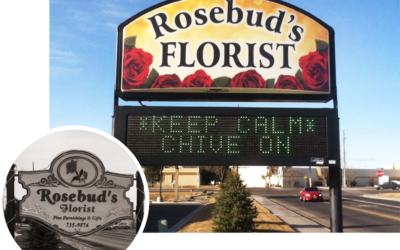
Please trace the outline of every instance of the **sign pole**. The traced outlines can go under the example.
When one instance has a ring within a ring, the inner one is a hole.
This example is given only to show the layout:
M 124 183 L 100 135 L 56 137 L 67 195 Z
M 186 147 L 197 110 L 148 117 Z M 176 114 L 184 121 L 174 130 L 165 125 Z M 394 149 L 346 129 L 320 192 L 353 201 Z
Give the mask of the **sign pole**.
M 14 199 L 15 201 L 14 192 L 14 185 L 15 179 L 14 181 L 15 173 L 15 164 L 13 164 L 7 176 L 7 181 L 6 185 L 7 193 L 6 216 L 6 222 L 9 230 L 13 238 L 15 238 L 15 204 Z
M 160 202 L 163 201 L 162 194 L 162 190 L 163 174 L 163 170 L 164 166 L 163 165 L 160 171 L 160 188 L 159 192 Z
M 342 204 L 342 184 L 340 160 L 336 162 L 337 164 L 329 166 L 329 178 L 330 182 L 329 186 L 330 202 L 330 210 L 331 216 L 330 220 L 331 224 L 331 232 L 343 232 L 343 227 Z M 332 122 L 333 129 L 334 133 L 333 145 L 336 149 L 335 152 L 340 152 L 340 137 L 339 122 L 339 118 L 334 122 Z M 338 112 L 337 104 L 337 100 L 335 97 L 334 101 L 335 111 Z M 336 157 L 340 159 L 340 156 Z
M 178 183 L 179 175 L 179 166 L 175 166 L 176 171 L 175 172 L 175 201 L 177 201 L 179 199 L 178 195 L 178 191 L 179 181 Z
M 329 190 L 330 198 L 330 202 L 331 210 L 330 208 L 331 216 L 331 232 L 343 232 L 342 206 L 342 201 L 341 178 L 341 171 L 340 166 L 335 165 L 337 166 L 329 166 L 329 175 L 330 183 Z

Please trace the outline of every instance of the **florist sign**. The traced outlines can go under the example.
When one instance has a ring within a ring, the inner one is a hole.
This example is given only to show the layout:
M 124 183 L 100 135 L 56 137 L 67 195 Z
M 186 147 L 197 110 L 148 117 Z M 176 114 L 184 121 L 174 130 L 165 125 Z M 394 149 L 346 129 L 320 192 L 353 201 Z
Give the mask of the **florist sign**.
M 333 42 L 333 29 L 315 17 L 296 7 L 281 1 L 251 0 L 184 0 L 182 1 L 165 1 L 130 18 L 119 26 L 119 35 L 117 71 L 117 93 L 124 99 L 151 99 L 151 96 L 162 99 L 178 97 L 200 99 L 210 98 L 203 93 L 213 93 L 224 99 L 247 98 L 307 100 L 307 96 L 315 100 L 328 101 L 336 90 L 333 77 L 334 55 L 331 46 Z
M 126 192 L 133 184 L 133 176 L 106 172 L 101 160 L 92 154 L 84 151 L 74 151 L 63 152 L 53 160 L 48 171 L 19 171 L 19 181 L 27 191 L 27 195 L 23 197 L 19 210 L 20 217 L 32 218 L 53 229 L 61 233 L 68 235 L 90 235 L 102 229 L 109 224 L 125 219 L 133 219 L 133 204 L 126 196 Z

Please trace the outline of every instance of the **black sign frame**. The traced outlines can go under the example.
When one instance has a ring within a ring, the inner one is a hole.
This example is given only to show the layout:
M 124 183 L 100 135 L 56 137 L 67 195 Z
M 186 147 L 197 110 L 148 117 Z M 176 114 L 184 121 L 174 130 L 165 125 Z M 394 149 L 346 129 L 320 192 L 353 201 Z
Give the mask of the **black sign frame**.
M 328 131 L 328 157 L 324 158 L 324 163 L 315 160 L 314 157 L 299 157 L 277 156 L 156 156 L 145 156 L 135 155 L 142 166 L 147 165 L 240 165 L 260 166 L 273 165 L 296 166 L 321 166 L 338 165 L 340 161 L 340 154 L 338 144 L 338 136 L 339 127 L 337 110 L 333 109 L 313 109 L 291 108 L 273 108 L 269 109 L 261 108 L 253 108 L 201 107 L 146 107 L 120 106 L 115 109 L 115 119 L 114 136 L 126 145 L 127 144 L 128 118 L 129 115 L 157 115 L 161 114 L 168 115 L 240 115 L 291 116 L 318 116 L 327 117 Z
M 152 6 L 134 15 L 119 25 L 117 31 L 117 43 L 116 66 L 115 99 L 120 98 L 125 101 L 146 101 L 150 100 L 155 101 L 234 101 L 286 101 L 307 102 L 311 101 L 318 102 L 329 102 L 337 97 L 336 76 L 335 40 L 335 32 L 333 28 L 317 17 L 308 12 L 289 3 L 279 0 L 268 0 L 292 9 L 310 18 L 328 30 L 329 34 L 329 60 L 330 82 L 330 93 L 326 94 L 282 94 L 264 93 L 260 94 L 248 93 L 223 93 L 222 89 L 217 88 L 208 93 L 182 93 L 176 92 L 172 93 L 148 92 L 123 92 L 121 89 L 122 74 L 123 42 L 123 31 L 126 26 L 135 20 L 148 13 L 164 6 L 172 4 L 176 2 L 180 2 L 183 0 L 167 0 Z

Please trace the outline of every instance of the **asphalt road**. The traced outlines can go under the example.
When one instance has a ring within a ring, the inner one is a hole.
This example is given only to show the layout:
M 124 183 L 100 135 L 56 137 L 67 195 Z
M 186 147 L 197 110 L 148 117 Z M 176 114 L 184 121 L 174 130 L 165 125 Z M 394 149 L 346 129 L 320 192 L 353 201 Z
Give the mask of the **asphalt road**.
M 72 237 L 89 244 L 95 247 L 99 247 L 103 249 L 122 250 L 126 250 L 132 242 L 135 237 L 136 233 L 135 228 L 128 229 L 124 229 L 102 230 L 89 236 L 76 236 Z
M 361 196 L 365 194 L 376 194 L 380 192 L 373 189 L 342 189 L 343 207 L 343 220 L 344 232 L 400 232 L 400 202 L 386 200 L 366 198 Z M 300 201 L 299 196 L 301 188 L 285 189 L 251 188 L 250 192 L 255 195 L 259 195 L 267 198 L 274 202 L 327 228 L 330 228 L 330 212 L 329 195 L 328 190 L 323 190 L 325 200 L 322 202 L 306 202 Z M 384 190 L 381 193 L 399 192 L 400 191 Z
M 205 190 L 209 192 L 214 192 L 219 191 L 219 188 L 206 188 L 208 189 L 200 188 L 193 188 L 193 192 L 203 192 L 201 191 Z M 168 193 L 175 192 L 175 189 L 167 188 L 163 188 L 162 191 L 162 193 Z M 192 189 L 184 188 L 179 188 L 179 192 L 190 192 L 191 190 Z M 151 193 L 159 193 L 159 189 L 150 188 L 149 191 Z

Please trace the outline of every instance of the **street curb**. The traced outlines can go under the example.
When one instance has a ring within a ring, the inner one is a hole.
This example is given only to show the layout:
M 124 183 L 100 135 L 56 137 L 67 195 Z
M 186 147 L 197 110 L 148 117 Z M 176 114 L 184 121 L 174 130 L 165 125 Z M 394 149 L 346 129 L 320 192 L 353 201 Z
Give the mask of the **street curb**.
M 400 198 L 395 198 L 385 197 L 381 197 L 377 195 L 373 195 L 365 194 L 361 196 L 365 198 L 376 199 L 386 200 L 400 202 Z
M 170 233 L 176 232 L 186 224 L 190 219 L 204 208 L 204 206 L 202 205 L 188 215 L 173 226 L 167 231 Z
M 267 198 L 257 195 L 252 195 L 252 198 L 260 204 L 278 218 L 284 223 L 290 227 L 296 232 L 305 233 L 326 233 L 330 232 L 328 228 L 316 222 L 309 218 L 294 211 Z M 302 229 L 302 226 L 313 226 L 317 229 L 311 231 Z M 290 213 L 288 214 L 282 214 L 282 211 L 286 211 L 283 213 Z M 264 201 L 259 200 L 263 199 Z

